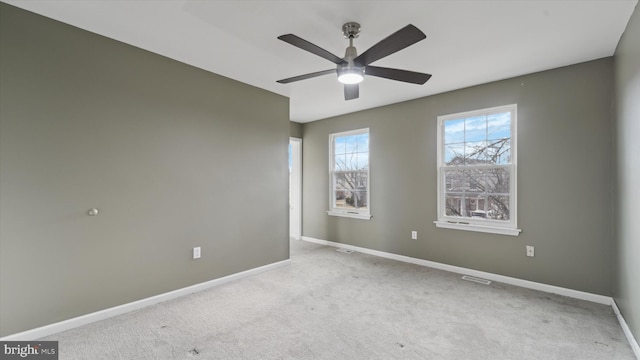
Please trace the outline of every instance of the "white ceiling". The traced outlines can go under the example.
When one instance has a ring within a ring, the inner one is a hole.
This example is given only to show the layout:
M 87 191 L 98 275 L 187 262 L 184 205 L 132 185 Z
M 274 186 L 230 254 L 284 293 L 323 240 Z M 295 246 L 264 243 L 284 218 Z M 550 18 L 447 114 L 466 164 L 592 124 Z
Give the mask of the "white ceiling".
M 125 1 L 103 0 L 1 0 L 7 3 L 180 61 L 290 98 L 290 116 L 292 121 L 307 122 L 443 92 L 613 55 L 614 51 L 638 0 L 539 0 L 357 1 L 255 1 L 133 0 Z M 333 75 L 328 75 L 285 85 L 275 80 L 336 67 L 333 63 L 278 40 L 279 35 L 293 33 L 341 57 L 348 43 L 342 35 L 341 25 L 349 20 L 362 24 L 361 36 L 354 41 L 360 54 L 377 42 L 408 24 L 414 24 L 427 35 L 426 39 L 374 63 L 376 65 L 430 73 L 434 76 L 422 86 L 368 76 L 360 86 L 360 99 L 344 101 L 342 86 Z

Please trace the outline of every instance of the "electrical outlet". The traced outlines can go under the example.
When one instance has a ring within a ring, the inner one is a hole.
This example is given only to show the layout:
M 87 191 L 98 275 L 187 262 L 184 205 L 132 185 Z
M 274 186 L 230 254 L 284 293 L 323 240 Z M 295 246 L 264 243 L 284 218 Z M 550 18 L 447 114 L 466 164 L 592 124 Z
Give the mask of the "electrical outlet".
M 413 240 L 417 240 L 417 231 L 412 231 L 411 233 L 411 237 Z
M 526 255 L 529 257 L 534 257 L 534 246 L 530 246 L 528 244 L 526 247 Z
M 197 259 L 201 257 L 201 247 L 194 247 L 193 250 L 193 259 Z

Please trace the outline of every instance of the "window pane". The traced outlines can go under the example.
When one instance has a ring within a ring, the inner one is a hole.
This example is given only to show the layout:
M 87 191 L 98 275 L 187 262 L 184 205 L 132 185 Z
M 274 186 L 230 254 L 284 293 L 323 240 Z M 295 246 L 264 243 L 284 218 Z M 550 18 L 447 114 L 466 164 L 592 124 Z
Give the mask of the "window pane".
M 499 168 L 497 169 L 487 169 L 445 170 L 445 216 L 455 216 L 478 219 L 509 220 L 509 168 Z
M 357 157 L 356 169 L 360 170 L 364 170 L 368 169 L 369 161 L 369 154 L 367 153 L 359 153 L 358 152 Z
M 355 173 L 354 189 L 360 191 L 365 191 L 367 190 L 368 182 L 368 175 L 369 174 L 360 172 L 361 173 Z
M 487 217 L 485 207 L 486 201 L 486 197 L 482 195 L 474 195 L 472 196 L 467 196 L 465 203 L 465 216 L 473 218 L 482 219 Z
M 357 151 L 360 152 L 368 152 L 369 150 L 369 134 L 367 133 L 368 134 L 363 134 L 357 135 L 357 140 L 356 138 L 357 146 Z
M 356 170 L 358 165 L 357 158 L 357 153 L 347 153 L 349 154 L 345 154 L 345 165 L 343 169 L 341 170 Z
M 487 192 L 494 194 L 509 194 L 510 190 L 510 168 L 496 168 L 494 169 L 485 170 L 487 174 L 486 178 Z
M 509 111 L 504 113 L 499 113 L 488 115 L 487 122 L 487 139 L 490 140 L 506 138 L 511 138 L 511 115 Z
M 355 209 L 362 210 L 367 208 L 367 192 L 365 191 L 336 190 L 335 195 L 335 207 L 345 209 Z
M 460 192 L 464 190 L 464 175 L 463 170 L 447 170 L 444 172 L 445 182 L 445 192 Z
M 447 216 L 458 216 L 458 217 L 462 216 L 462 202 L 463 198 L 462 194 L 450 193 L 452 194 L 446 194 L 445 205 L 445 212 Z
M 344 208 L 351 207 L 348 203 L 350 200 L 352 196 L 351 192 L 347 190 L 336 190 L 335 193 L 335 207 L 338 208 Z
M 368 134 L 360 134 L 354 135 L 340 136 L 335 138 L 335 154 L 350 154 L 358 152 L 368 152 Z
M 486 181 L 485 170 L 474 169 L 472 170 L 464 170 L 465 180 L 465 192 L 478 194 L 479 193 L 484 193 L 486 188 Z
M 346 152 L 346 138 L 344 137 L 335 137 L 334 142 L 334 154 L 338 155 L 341 154 L 345 154 Z
M 487 133 L 487 129 L 486 116 L 481 116 L 473 117 L 465 119 L 465 142 L 475 142 L 482 141 L 486 140 Z
M 364 191 L 356 191 L 352 192 L 352 197 L 350 201 L 350 204 L 353 208 L 358 209 L 363 209 L 367 207 L 367 195 L 366 190 Z
M 455 120 L 448 120 L 443 123 L 444 127 L 444 143 L 447 144 L 462 142 L 464 141 L 464 119 L 457 119 Z
M 350 208 L 359 209 L 366 208 L 367 204 L 367 190 L 368 174 L 363 172 L 348 172 L 336 174 L 335 203 L 336 207 L 345 208 Z
M 486 161 L 493 164 L 504 165 L 511 163 L 511 143 L 510 139 L 506 138 L 504 139 L 500 139 L 488 141 L 487 145 L 486 154 Z
M 334 160 L 335 158 L 334 165 L 334 170 L 340 171 L 347 170 L 347 155 L 343 154 L 339 155 L 335 155 Z
M 366 172 L 358 172 L 354 171 L 350 172 L 339 173 L 335 174 L 335 182 L 336 190 L 341 189 L 352 190 L 367 191 L 368 175 Z
M 349 136 L 346 136 L 342 137 L 345 141 L 345 153 L 350 154 L 357 152 L 357 135 L 353 135 Z
M 483 164 L 487 163 L 487 158 L 486 154 L 487 146 L 486 142 L 482 141 L 477 142 L 469 142 L 465 143 L 465 165 L 474 165 Z
M 464 164 L 464 155 L 465 147 L 464 143 L 456 143 L 450 144 L 445 146 L 445 165 L 460 165 Z
M 349 186 L 344 174 L 340 173 L 335 175 L 335 183 L 334 181 L 336 191 L 341 190 L 348 190 L 352 188 Z
M 497 220 L 502 220 L 509 221 L 509 196 L 489 195 L 488 197 L 487 212 L 487 218 Z
M 335 175 L 336 179 L 336 190 L 344 189 L 346 190 L 350 190 L 354 189 L 355 185 L 355 178 L 353 174 L 354 173 L 339 173 Z
M 368 134 L 360 134 L 358 135 L 353 135 L 336 137 L 335 144 L 336 148 L 334 152 L 335 158 L 335 170 L 342 171 L 347 170 L 368 169 Z

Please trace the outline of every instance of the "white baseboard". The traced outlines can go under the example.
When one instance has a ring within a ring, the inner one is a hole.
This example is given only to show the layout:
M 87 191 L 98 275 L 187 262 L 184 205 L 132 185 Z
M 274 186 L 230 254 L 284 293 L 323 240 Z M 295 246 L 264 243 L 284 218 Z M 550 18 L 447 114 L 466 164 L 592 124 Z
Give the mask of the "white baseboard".
M 637 359 L 640 359 L 640 347 L 622 315 L 614 299 L 612 299 L 611 305 L 613 310 L 616 315 L 626 337 Z
M 367 254 L 400 261 L 428 267 L 481 278 L 540 291 L 557 294 L 578 299 L 611 306 L 617 317 L 627 339 L 636 357 L 640 360 L 640 348 L 636 340 L 619 310 L 613 298 L 601 295 L 579 291 L 541 283 L 485 272 L 470 269 L 406 256 L 394 254 L 326 240 L 318 239 L 306 236 L 302 236 L 302 240 L 323 245 L 343 248 Z
M 147 298 L 91 313 L 66 320 L 0 338 L 0 341 L 31 341 L 88 324 L 136 310 L 173 299 L 218 286 L 234 281 L 285 266 L 291 264 L 291 259 L 285 260 L 233 274 L 220 278 L 179 289 Z
M 349 249 L 359 252 L 400 261 L 428 267 L 461 274 L 468 275 L 494 281 L 522 287 L 546 292 L 607 305 L 611 305 L 612 299 L 611 297 L 574 290 L 546 284 L 495 274 L 466 268 L 441 263 L 390 253 L 339 243 L 303 236 L 303 240 L 315 243 Z

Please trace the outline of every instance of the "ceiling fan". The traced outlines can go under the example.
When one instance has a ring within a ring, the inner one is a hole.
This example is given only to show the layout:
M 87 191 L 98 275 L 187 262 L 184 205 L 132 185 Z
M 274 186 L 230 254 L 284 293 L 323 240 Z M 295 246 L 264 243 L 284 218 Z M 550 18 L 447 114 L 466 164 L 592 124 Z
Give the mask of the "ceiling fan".
M 359 56 L 353 44 L 353 39 L 358 37 L 360 30 L 360 24 L 353 22 L 347 22 L 342 28 L 345 38 L 349 39 L 349 45 L 346 49 L 344 58 L 340 58 L 326 50 L 319 47 L 293 34 L 288 34 L 277 37 L 279 39 L 330 61 L 337 65 L 336 69 L 325 70 L 279 80 L 276 82 L 284 84 L 329 74 L 336 73 L 340 82 L 344 84 L 344 92 L 345 100 L 351 100 L 359 97 L 359 83 L 363 81 L 365 75 L 375 76 L 388 79 L 422 85 L 430 78 L 430 74 L 390 68 L 373 66 L 369 64 L 412 45 L 426 38 L 425 34 L 413 25 L 409 24 L 371 47 Z

